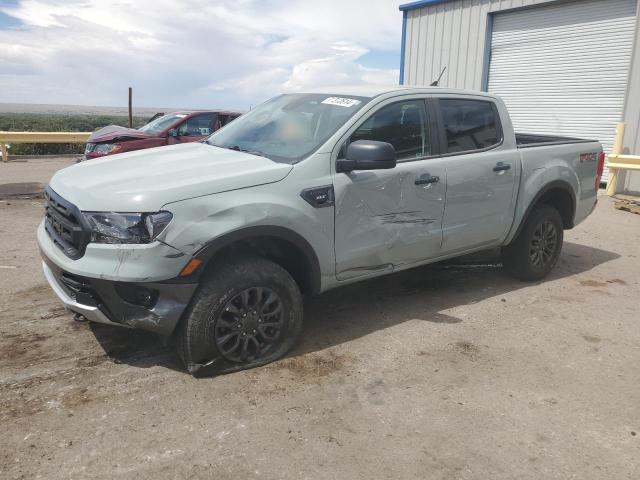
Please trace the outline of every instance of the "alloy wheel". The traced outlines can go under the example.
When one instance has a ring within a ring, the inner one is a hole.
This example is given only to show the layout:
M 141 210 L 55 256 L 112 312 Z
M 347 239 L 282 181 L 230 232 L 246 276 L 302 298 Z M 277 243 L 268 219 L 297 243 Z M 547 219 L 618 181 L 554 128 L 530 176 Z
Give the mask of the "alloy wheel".
M 221 355 L 230 361 L 241 363 L 259 360 L 278 350 L 283 341 L 285 325 L 283 304 L 279 295 L 271 289 L 264 287 L 251 287 L 240 292 L 227 302 L 215 322 L 214 335 L 216 345 Z
M 558 232 L 553 222 L 547 220 L 540 223 L 535 229 L 530 243 L 529 254 L 532 264 L 538 267 L 543 267 L 549 264 L 554 258 L 558 245 Z

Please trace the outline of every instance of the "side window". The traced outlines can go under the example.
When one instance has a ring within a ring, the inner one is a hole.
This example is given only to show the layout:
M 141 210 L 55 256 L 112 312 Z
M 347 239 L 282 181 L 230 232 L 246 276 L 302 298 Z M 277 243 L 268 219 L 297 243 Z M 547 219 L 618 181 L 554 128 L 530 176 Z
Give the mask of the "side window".
M 232 121 L 237 117 L 233 115 L 221 115 L 223 116 L 219 116 L 219 121 L 220 127 L 224 126 L 231 122 Z
M 492 102 L 477 100 L 447 99 L 440 99 L 439 103 L 445 129 L 448 153 L 462 152 L 483 149 L 499 144 L 502 140 L 499 121 Z
M 205 136 L 213 133 L 213 125 L 216 115 L 214 114 L 202 114 L 200 115 L 196 115 L 188 119 L 178 127 L 178 133 L 182 136 Z
M 424 100 L 409 100 L 404 102 L 400 102 L 385 106 L 376 112 L 350 136 L 349 142 L 360 140 L 371 140 L 387 142 L 394 146 L 398 161 L 420 158 L 431 154 L 431 145 L 429 127 Z

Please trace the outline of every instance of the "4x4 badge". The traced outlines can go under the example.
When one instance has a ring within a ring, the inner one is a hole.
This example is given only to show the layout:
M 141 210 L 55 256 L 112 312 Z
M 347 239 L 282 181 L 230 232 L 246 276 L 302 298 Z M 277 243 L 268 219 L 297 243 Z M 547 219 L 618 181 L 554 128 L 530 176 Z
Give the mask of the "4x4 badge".
M 302 198 L 315 208 L 321 208 L 333 206 L 335 202 L 334 190 L 332 185 L 327 186 L 315 187 L 304 189 L 300 194 Z

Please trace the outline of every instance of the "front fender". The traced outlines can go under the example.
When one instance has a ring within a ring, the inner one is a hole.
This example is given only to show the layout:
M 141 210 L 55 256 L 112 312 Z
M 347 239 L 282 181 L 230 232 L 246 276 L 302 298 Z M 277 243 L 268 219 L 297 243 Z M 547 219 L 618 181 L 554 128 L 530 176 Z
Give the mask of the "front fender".
M 278 191 L 270 185 L 200 197 L 165 205 L 163 209 L 173 212 L 174 218 L 162 241 L 178 249 L 188 255 L 194 255 L 213 245 L 220 247 L 224 243 L 221 239 L 241 239 L 254 232 L 256 236 L 277 236 L 298 245 L 318 268 L 321 283 L 325 284 L 335 277 L 334 229 L 333 224 L 334 208 L 314 208 L 302 199 L 297 191 L 287 194 L 283 191 Z M 287 187 L 281 184 L 284 191 Z

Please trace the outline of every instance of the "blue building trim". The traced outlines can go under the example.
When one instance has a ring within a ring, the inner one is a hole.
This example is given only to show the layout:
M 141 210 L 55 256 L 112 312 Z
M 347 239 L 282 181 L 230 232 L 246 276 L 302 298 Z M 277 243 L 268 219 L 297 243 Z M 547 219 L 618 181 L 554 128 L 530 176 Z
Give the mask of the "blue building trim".
M 494 19 L 494 15 L 491 11 L 487 15 L 487 22 L 485 36 L 485 43 L 483 65 L 482 79 L 481 88 L 483 92 L 488 92 L 489 74 L 490 65 L 491 59 L 491 46 L 493 29 Z
M 406 9 L 403 13 L 402 29 L 401 50 L 400 69 L 399 84 L 402 85 L 404 84 L 404 78 L 405 58 L 406 38 L 407 16 L 407 12 Z
M 420 0 L 400 5 L 398 9 L 406 13 L 406 11 L 421 8 L 432 5 L 436 5 L 438 4 L 447 2 L 452 0 Z

